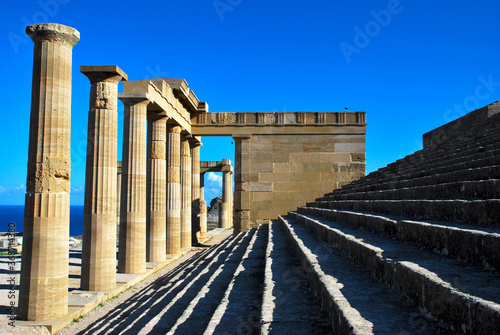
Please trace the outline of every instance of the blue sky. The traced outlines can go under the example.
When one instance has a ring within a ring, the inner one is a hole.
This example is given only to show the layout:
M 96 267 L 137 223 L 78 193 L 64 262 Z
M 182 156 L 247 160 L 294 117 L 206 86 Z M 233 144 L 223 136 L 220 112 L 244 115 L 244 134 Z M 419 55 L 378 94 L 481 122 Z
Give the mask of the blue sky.
M 24 204 L 28 142 L 33 44 L 24 32 L 26 26 L 33 23 L 54 22 L 72 26 L 81 32 L 81 40 L 73 50 L 72 139 L 72 205 L 83 204 L 89 81 L 79 70 L 80 65 L 119 65 L 128 75 L 130 80 L 157 77 L 185 78 L 200 100 L 207 101 L 212 112 L 241 111 L 316 111 L 361 110 L 367 112 L 367 172 L 371 172 L 421 148 L 422 134 L 472 110 L 500 99 L 500 42 L 498 36 L 500 26 L 498 1 L 427 1 L 419 0 L 359 1 L 355 0 L 305 1 L 220 0 L 194 1 L 140 1 L 43 0 L 39 1 L 7 2 L 2 6 L 0 40 L 3 106 L 0 127 L 0 204 Z M 202 160 L 234 159 L 234 148 L 231 138 L 203 139 Z M 207 186 L 207 200 L 214 196 L 221 178 L 212 177 Z M 119 116 L 123 119 L 123 106 L 119 103 Z

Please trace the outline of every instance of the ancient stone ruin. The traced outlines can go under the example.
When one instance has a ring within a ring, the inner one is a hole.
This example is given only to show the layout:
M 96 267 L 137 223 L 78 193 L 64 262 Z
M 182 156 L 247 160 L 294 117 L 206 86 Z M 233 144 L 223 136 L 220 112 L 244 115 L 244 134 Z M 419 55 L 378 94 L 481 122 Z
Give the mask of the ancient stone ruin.
M 178 267 L 175 288 L 168 280 L 155 288 L 148 299 L 130 303 L 139 311 L 113 327 L 116 332 L 198 333 L 251 332 L 288 334 L 294 332 L 349 334 L 445 333 L 500 334 L 500 234 L 499 227 L 500 103 L 494 103 L 424 135 L 424 148 L 365 177 L 365 112 L 305 112 L 209 113 L 207 103 L 199 100 L 183 79 L 164 78 L 132 80 L 117 66 L 80 66 L 80 71 L 90 79 L 90 95 L 81 276 L 81 289 L 68 295 L 68 237 L 69 233 L 71 56 L 80 35 L 75 29 L 57 24 L 39 24 L 26 28 L 35 44 L 26 205 L 18 317 L 23 320 L 40 321 L 54 332 L 65 324 L 56 320 L 76 318 L 92 308 L 92 298 L 78 306 L 72 299 L 87 299 L 83 292 L 116 294 L 123 283 L 175 258 L 207 237 L 203 174 L 209 171 L 223 172 L 222 228 L 233 226 L 235 234 Z M 236 143 L 235 161 L 200 162 L 201 136 L 231 136 Z M 125 104 L 123 139 L 117 139 L 117 100 Z M 189 299 L 174 289 L 195 285 L 203 288 Z M 123 140 L 122 165 L 117 164 L 117 144 Z M 119 224 L 118 254 L 116 258 L 117 220 Z M 118 82 L 123 81 L 123 93 L 117 93 Z M 234 171 L 235 192 L 233 196 L 231 180 Z M 106 322 L 95 327 L 106 330 Z

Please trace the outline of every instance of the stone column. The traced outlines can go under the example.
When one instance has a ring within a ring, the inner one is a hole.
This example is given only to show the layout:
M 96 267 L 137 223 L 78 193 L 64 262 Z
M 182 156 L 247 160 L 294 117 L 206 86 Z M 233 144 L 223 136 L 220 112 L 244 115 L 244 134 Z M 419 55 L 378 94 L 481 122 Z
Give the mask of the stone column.
M 187 249 L 191 247 L 191 234 L 192 230 L 191 213 L 192 190 L 191 186 L 192 182 L 192 176 L 190 138 L 186 137 L 183 137 L 181 143 L 181 191 L 182 195 L 181 216 L 181 249 Z
M 124 114 L 122 169 L 122 189 L 121 195 L 119 239 L 118 272 L 132 274 L 142 273 L 146 271 L 146 158 L 147 120 L 147 106 L 149 102 L 148 95 L 144 93 L 122 93 L 118 96 L 125 106 Z
M 230 213 L 232 209 L 231 203 L 232 197 L 231 192 L 232 194 L 232 172 L 233 174 L 231 163 L 229 159 L 223 159 L 223 168 L 222 166 L 223 178 L 222 200 L 221 209 L 221 218 L 220 220 L 221 224 L 221 228 L 229 228 L 232 226 L 231 217 Z
M 251 135 L 237 135 L 233 136 L 235 143 L 235 180 L 234 209 L 234 222 L 233 226 L 235 235 L 248 230 L 251 228 L 250 211 L 250 187 L 251 165 L 250 157 L 251 149 Z
M 168 117 L 151 113 L 148 117 L 148 155 L 147 210 L 146 233 L 147 240 L 146 245 L 147 262 L 164 262 L 166 259 L 166 217 L 167 213 L 166 192 L 166 133 Z
M 81 66 L 80 71 L 88 77 L 91 83 L 88 125 L 86 174 L 84 212 L 82 256 L 81 277 L 81 290 L 104 291 L 115 289 L 116 285 L 116 195 L 117 187 L 116 183 L 117 167 L 117 136 L 118 125 L 117 104 L 118 82 L 127 79 L 127 75 L 117 66 Z
M 180 157 L 180 137 L 181 127 L 176 125 L 169 125 L 168 128 L 167 173 L 167 235 L 166 250 L 167 254 L 179 254 L 181 251 L 181 226 L 180 218 L 181 216 L 181 202 Z
M 202 240 L 207 238 L 207 204 L 205 200 L 204 199 L 204 173 L 200 173 L 200 239 L 203 239 Z
M 26 27 L 26 32 L 35 43 L 34 50 L 29 144 L 28 155 L 27 190 L 25 201 L 23 244 L 19 297 L 18 317 L 23 320 L 37 321 L 55 319 L 65 316 L 68 310 L 69 223 L 70 187 L 70 157 L 72 49 L 79 40 L 80 34 L 76 29 L 58 24 L 37 24 Z
M 191 142 L 191 148 L 192 170 L 192 191 L 191 195 L 192 199 L 192 213 L 191 217 L 192 223 L 192 243 L 199 243 L 200 237 L 200 149 L 202 145 L 200 141 L 194 138 Z
M 116 221 L 116 235 L 117 239 L 116 243 L 118 244 L 119 231 L 120 213 L 121 193 L 122 170 L 122 161 L 117 161 L 117 203 L 117 207 L 116 214 L 117 212 Z

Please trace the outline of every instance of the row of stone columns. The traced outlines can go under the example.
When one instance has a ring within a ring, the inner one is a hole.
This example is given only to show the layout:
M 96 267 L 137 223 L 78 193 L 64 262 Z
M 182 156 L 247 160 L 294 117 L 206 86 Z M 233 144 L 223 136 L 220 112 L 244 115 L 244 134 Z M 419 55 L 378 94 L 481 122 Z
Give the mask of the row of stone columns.
M 118 273 L 141 273 L 146 271 L 146 262 L 163 262 L 168 254 L 179 254 L 182 248 L 190 248 L 192 238 L 191 221 L 203 222 L 202 215 L 192 213 L 192 208 L 205 210 L 203 197 L 200 191 L 199 154 L 201 143 L 189 137 L 181 137 L 181 128 L 174 124 L 167 124 L 168 117 L 148 112 L 149 96 L 144 93 L 122 93 L 119 97 L 124 104 L 123 158 L 120 168 L 121 178 L 117 180 L 117 111 L 118 83 L 128 76 L 116 66 L 83 66 L 80 71 L 87 76 L 91 83 L 88 130 L 81 283 L 81 290 L 106 291 L 116 287 L 116 224 L 119 216 L 119 238 Z M 75 29 L 57 24 L 41 24 L 28 27 L 27 32 L 35 43 L 27 184 L 25 207 L 24 235 L 18 315 L 23 320 L 49 320 L 64 317 L 68 311 L 69 229 L 71 82 L 72 49 L 79 39 L 79 33 Z M 206 237 L 206 224 L 198 223 L 201 238 Z

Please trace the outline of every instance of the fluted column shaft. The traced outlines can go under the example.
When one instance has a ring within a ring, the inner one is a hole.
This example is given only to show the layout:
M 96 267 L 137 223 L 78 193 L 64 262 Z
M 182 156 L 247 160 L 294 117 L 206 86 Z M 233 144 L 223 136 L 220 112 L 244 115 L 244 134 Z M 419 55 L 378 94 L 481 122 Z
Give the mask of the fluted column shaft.
M 147 127 L 147 106 L 149 102 L 148 98 L 132 97 L 126 97 L 127 94 L 120 94 L 120 98 L 125 105 L 124 114 L 122 169 L 121 212 L 120 216 L 118 272 L 134 274 L 146 272 L 146 149 Z
M 207 237 L 207 204 L 204 198 L 204 173 L 200 173 L 200 239 L 206 239 Z
M 117 197 L 116 214 L 117 212 L 116 221 L 116 235 L 117 239 L 116 243 L 118 243 L 119 231 L 120 214 L 121 194 L 122 171 L 122 161 L 117 161 L 117 193 Z
M 80 71 L 88 77 L 91 82 L 89 114 L 88 121 L 87 152 L 86 177 L 84 211 L 81 280 L 81 290 L 104 291 L 114 289 L 116 285 L 116 207 L 117 143 L 117 98 L 118 84 L 122 79 L 126 79 L 126 75 L 118 67 L 98 66 L 82 66 Z
M 192 243 L 198 243 L 200 238 L 200 153 L 201 143 L 198 141 L 193 141 L 191 144 L 192 175 L 192 191 L 191 195 L 192 205 L 191 212 L 192 210 L 191 218 L 192 222 Z
M 222 209 L 221 217 L 222 215 L 221 222 L 221 228 L 230 228 L 232 225 L 231 221 L 231 216 L 230 211 L 232 210 L 231 205 L 232 197 L 231 192 L 232 194 L 232 170 L 228 171 L 223 171 L 223 187 L 221 209 Z
M 181 140 L 181 191 L 182 195 L 181 216 L 181 248 L 186 249 L 191 247 L 191 233 L 192 229 L 191 224 L 191 211 L 192 191 L 191 187 L 192 181 L 192 175 L 190 139 L 185 137 Z
M 26 32 L 35 43 L 34 50 L 29 144 L 28 157 L 27 190 L 25 201 L 24 226 L 18 316 L 24 320 L 49 320 L 65 316 L 68 311 L 69 222 L 70 160 L 72 48 L 79 40 L 79 32 L 73 28 L 57 24 L 36 24 L 27 27 Z
M 166 159 L 167 117 L 152 114 L 148 116 L 148 160 L 147 193 L 146 249 L 146 257 L 148 262 L 163 262 L 166 258 L 166 216 L 167 212 L 166 195 L 166 184 L 167 172 Z
M 179 254 L 181 251 L 181 221 L 181 191 L 180 168 L 180 157 L 181 127 L 176 125 L 168 125 L 168 139 L 167 143 L 168 147 L 167 154 L 167 234 L 167 239 L 166 248 L 167 254 Z

